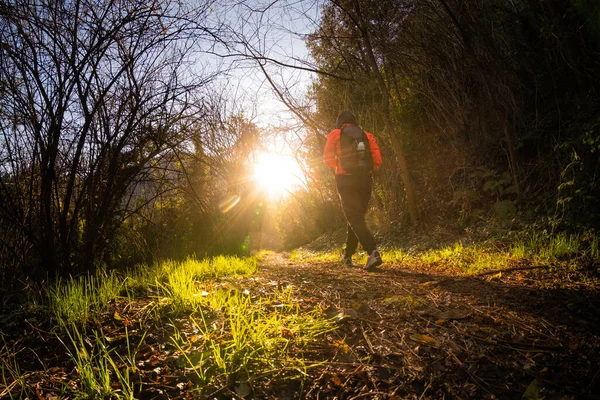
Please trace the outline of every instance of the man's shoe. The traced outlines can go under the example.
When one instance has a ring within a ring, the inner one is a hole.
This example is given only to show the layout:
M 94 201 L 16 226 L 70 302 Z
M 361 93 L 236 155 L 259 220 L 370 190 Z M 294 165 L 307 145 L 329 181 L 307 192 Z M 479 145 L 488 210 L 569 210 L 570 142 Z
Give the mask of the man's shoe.
M 354 266 L 352 262 L 352 258 L 349 256 L 344 256 L 342 260 L 342 264 L 348 267 L 352 267 Z
M 365 270 L 370 271 L 374 270 L 375 268 L 383 263 L 379 253 L 378 250 L 374 250 L 371 254 L 369 254 L 368 258 L 364 267 Z

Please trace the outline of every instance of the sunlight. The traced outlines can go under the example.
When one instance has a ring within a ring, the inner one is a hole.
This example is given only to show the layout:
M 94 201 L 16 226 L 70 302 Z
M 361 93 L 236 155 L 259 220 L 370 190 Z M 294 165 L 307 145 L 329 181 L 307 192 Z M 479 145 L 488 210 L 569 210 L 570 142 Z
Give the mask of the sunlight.
M 301 184 L 302 171 L 296 160 L 292 157 L 278 154 L 263 152 L 258 155 L 256 163 L 254 167 L 254 178 L 258 183 L 261 188 L 267 190 L 270 196 L 275 197 L 281 197 L 285 195 L 296 186 Z

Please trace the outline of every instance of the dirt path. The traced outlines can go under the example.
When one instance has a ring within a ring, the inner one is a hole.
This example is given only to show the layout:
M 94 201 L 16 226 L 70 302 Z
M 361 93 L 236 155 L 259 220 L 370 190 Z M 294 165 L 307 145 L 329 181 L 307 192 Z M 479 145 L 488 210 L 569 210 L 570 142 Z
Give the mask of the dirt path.
M 282 286 L 292 286 L 299 301 L 317 304 L 339 321 L 339 329 L 328 336 L 326 342 L 318 347 L 314 359 L 326 358 L 330 362 L 312 371 L 314 379 L 305 391 L 306 398 L 349 398 L 416 399 L 469 398 L 520 399 L 533 381 L 537 379 L 540 399 L 600 399 L 600 298 L 598 278 L 590 278 L 586 284 L 570 284 L 569 273 L 558 271 L 516 271 L 499 276 L 462 278 L 410 270 L 407 266 L 385 265 L 377 272 L 365 272 L 358 268 L 348 268 L 336 263 L 292 263 L 283 254 L 271 254 L 264 261 L 258 276 Z M 535 393 L 535 382 L 527 393 Z

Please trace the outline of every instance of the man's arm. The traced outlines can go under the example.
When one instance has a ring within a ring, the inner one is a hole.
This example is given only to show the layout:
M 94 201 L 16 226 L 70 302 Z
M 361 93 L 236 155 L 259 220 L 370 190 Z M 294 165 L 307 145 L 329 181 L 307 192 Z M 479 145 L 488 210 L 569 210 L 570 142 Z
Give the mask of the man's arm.
M 373 162 L 373 166 L 374 168 L 378 168 L 382 163 L 382 159 L 380 149 L 374 137 L 371 133 L 367 132 L 365 132 L 369 141 L 372 157 Z

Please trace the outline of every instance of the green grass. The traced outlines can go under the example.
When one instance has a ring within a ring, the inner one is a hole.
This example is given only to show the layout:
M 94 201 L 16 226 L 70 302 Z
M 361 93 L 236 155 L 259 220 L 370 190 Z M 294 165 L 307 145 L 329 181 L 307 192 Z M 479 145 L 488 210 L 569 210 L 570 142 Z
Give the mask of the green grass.
M 325 262 L 329 263 L 334 262 L 341 262 L 343 253 L 343 249 L 341 249 L 330 251 L 309 251 L 305 249 L 295 249 L 290 254 L 290 261 L 295 262 L 313 263 L 316 262 Z M 411 259 L 411 257 L 405 250 L 396 248 L 384 248 L 385 261 L 389 263 L 399 263 L 403 261 Z M 360 265 L 365 263 L 367 259 L 367 254 L 361 251 L 353 256 L 353 263 L 356 265 Z
M 597 235 L 588 232 L 580 235 L 560 233 L 552 236 L 546 232 L 536 232 L 521 235 L 510 243 L 504 243 L 499 247 L 493 240 L 468 245 L 460 241 L 435 249 L 430 249 L 419 251 L 407 251 L 397 248 L 382 248 L 381 252 L 384 263 L 389 264 L 435 268 L 442 270 L 450 270 L 456 273 L 467 274 L 474 274 L 491 270 L 503 269 L 522 264 L 556 266 L 565 264 L 574 269 L 581 268 L 580 258 L 585 257 L 592 260 L 600 261 L 600 239 Z M 297 262 L 340 262 L 342 253 L 341 249 L 331 251 L 313 252 L 301 249 L 294 251 L 291 255 L 291 260 Z M 360 265 L 366 261 L 366 255 L 362 252 L 354 256 L 353 260 L 356 265 Z
M 9 351 L 8 347 L 2 336 L 3 345 L 0 349 L 0 398 L 20 399 L 27 397 L 27 390 L 28 386 L 25 378 L 25 374 L 22 372 L 13 352 Z
M 96 275 L 90 275 L 77 278 L 72 278 L 68 280 L 59 280 L 49 287 L 47 292 L 49 307 L 49 311 L 52 318 L 60 327 L 64 327 L 72 325 L 84 325 L 104 312 L 108 310 L 110 302 L 118 297 L 123 289 L 123 280 L 118 277 L 114 272 L 109 273 L 101 272 Z
M 208 260 L 202 260 L 188 259 L 183 262 L 166 261 L 158 266 L 158 272 L 155 276 L 154 284 L 165 298 L 163 305 L 168 304 L 174 313 L 196 312 L 201 311 L 206 302 L 206 298 L 211 285 L 205 285 L 204 281 L 209 278 L 216 278 L 224 276 L 246 276 L 255 272 L 257 268 L 257 263 L 255 258 L 244 259 L 236 257 L 228 257 L 221 256 Z
M 130 302 L 137 296 L 135 291 L 145 291 L 159 288 L 184 310 L 190 305 L 196 303 L 195 298 L 201 295 L 197 288 L 199 282 L 208 278 L 216 278 L 228 275 L 236 276 L 253 274 L 257 268 L 256 258 L 247 258 L 220 256 L 210 259 L 198 260 L 192 257 L 181 262 L 166 260 L 150 267 L 144 266 L 128 271 L 124 277 L 114 272 L 101 272 L 97 274 L 57 281 L 47 290 L 48 306 L 51 317 L 60 329 L 74 325 L 83 326 L 91 321 L 99 319 L 104 312 L 108 311 L 110 304 L 125 293 Z
M 306 362 L 302 354 L 303 350 L 318 337 L 336 328 L 333 323 L 324 316 L 321 309 L 300 309 L 289 288 L 252 297 L 246 290 L 232 288 L 224 289 L 219 279 L 225 276 L 246 277 L 257 271 L 257 257 L 244 258 L 220 256 L 209 259 L 189 258 L 183 261 L 168 260 L 149 266 L 140 266 L 121 275 L 114 273 L 104 273 L 58 281 L 49 287 L 46 294 L 48 315 L 55 326 L 55 335 L 62 343 L 75 368 L 76 378 L 66 391 L 78 398 L 121 398 L 132 399 L 139 391 L 136 366 L 136 354 L 144 339 L 137 343 L 130 342 L 127 326 L 131 323 L 149 326 L 163 323 L 165 316 L 174 316 L 178 321 L 188 320 L 187 326 L 179 329 L 173 324 L 172 340 L 185 367 L 191 372 L 197 385 L 195 392 L 206 394 L 228 386 L 233 382 L 242 394 L 274 379 L 290 379 L 303 382 L 307 369 L 319 361 Z M 26 388 L 26 383 L 17 363 L 4 358 L 0 364 L 0 394 L 4 389 L 8 395 L 20 398 L 19 388 Z M 125 340 L 119 340 L 121 348 L 110 347 L 113 340 L 97 327 L 108 322 L 125 328 Z M 144 300 L 143 311 L 125 317 L 120 315 L 135 307 L 138 300 Z
M 64 346 L 76 369 L 79 377 L 79 384 L 76 390 L 82 398 L 110 398 L 129 399 L 133 400 L 136 387 L 133 377 L 137 369 L 135 361 L 137 352 L 142 341 L 133 349 L 127 328 L 125 333 L 127 355 L 124 357 L 117 353 L 116 349 L 109 347 L 109 340 L 102 331 L 92 330 L 91 335 L 87 335 L 78 325 L 71 325 L 65 332 L 68 341 L 63 341 L 59 336 L 58 338 Z
M 203 395 L 210 396 L 211 392 L 232 382 L 249 391 L 260 381 L 272 375 L 284 376 L 295 379 L 302 379 L 311 365 L 307 365 L 301 354 L 303 348 L 318 337 L 334 329 L 332 322 L 324 317 L 321 310 L 315 310 L 302 312 L 293 301 L 290 289 L 285 289 L 270 296 L 253 299 L 236 291 L 217 290 L 203 298 L 203 308 L 213 310 L 218 317 L 208 321 L 205 313 L 191 319 L 198 335 L 184 340 L 176 329 L 171 339 L 179 350 L 186 363 L 194 372 L 198 386 Z
M 251 257 L 243 258 L 235 256 L 218 256 L 213 258 L 199 260 L 193 257 L 190 257 L 183 261 L 165 260 L 150 266 L 139 266 L 134 269 L 127 272 L 127 286 L 131 289 L 140 288 L 145 289 L 156 284 L 156 282 L 163 282 L 173 278 L 176 275 L 186 276 L 198 280 L 209 278 L 218 278 L 224 276 L 243 276 L 255 273 L 257 269 L 257 257 Z

